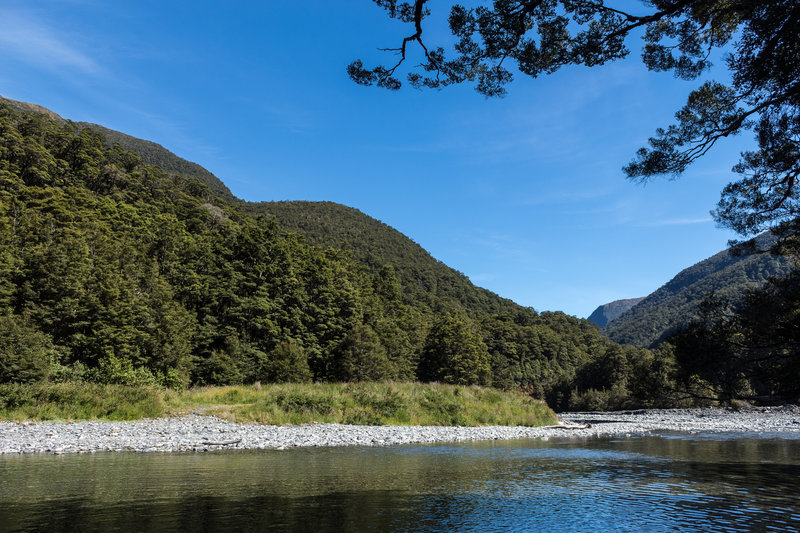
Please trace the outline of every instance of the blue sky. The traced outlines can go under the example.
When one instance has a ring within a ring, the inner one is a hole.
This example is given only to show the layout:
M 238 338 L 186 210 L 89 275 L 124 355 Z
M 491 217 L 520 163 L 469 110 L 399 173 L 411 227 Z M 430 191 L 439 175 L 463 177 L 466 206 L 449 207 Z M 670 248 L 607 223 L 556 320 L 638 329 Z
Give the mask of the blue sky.
M 406 30 L 368 0 L 229 2 L 124 0 L 4 0 L 0 7 L 0 95 L 42 105 L 72 120 L 93 122 L 162 144 L 180 156 L 203 165 L 223 180 L 236 195 L 247 200 L 329 200 L 352 206 L 408 235 L 438 259 L 469 276 L 473 282 L 537 310 L 558 310 L 584 317 L 603 302 L 649 294 L 686 267 L 723 249 L 734 234 L 716 227 L 709 216 L 740 152 L 750 145 L 749 135 L 727 141 L 677 181 L 657 180 L 643 186 L 626 181 L 620 169 L 659 127 L 668 125 L 696 82 L 677 81 L 668 74 L 646 72 L 638 57 L 640 41 L 630 41 L 630 59 L 594 69 L 575 67 L 533 81 L 518 75 L 506 98 L 487 100 L 467 86 L 421 92 L 408 88 L 396 93 L 354 85 L 346 76 L 345 66 L 357 57 L 372 65 L 383 58 L 377 47 L 395 46 Z M 429 28 L 429 42 L 447 42 L 446 27 L 434 20 Z M 726 74 L 721 61 L 713 76 L 724 81 Z

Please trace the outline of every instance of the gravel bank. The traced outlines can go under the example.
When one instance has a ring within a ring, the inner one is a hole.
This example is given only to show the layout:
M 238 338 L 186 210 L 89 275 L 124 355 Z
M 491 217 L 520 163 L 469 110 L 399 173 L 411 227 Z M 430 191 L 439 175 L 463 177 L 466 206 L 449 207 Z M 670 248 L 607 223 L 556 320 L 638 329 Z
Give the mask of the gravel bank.
M 231 423 L 211 416 L 195 415 L 184 417 L 127 422 L 25 423 L 0 422 L 0 454 L 53 453 L 91 453 L 103 451 L 165 452 L 170 451 L 203 451 L 223 449 L 283 449 L 300 446 L 380 446 L 401 444 L 532 438 L 584 438 L 600 436 L 617 436 L 676 431 L 685 432 L 752 432 L 760 434 L 780 433 L 784 437 L 800 439 L 800 406 L 785 406 L 743 411 L 716 409 L 656 410 L 601 413 L 568 413 L 560 415 L 564 424 L 573 427 L 569 429 L 510 427 L 439 427 L 349 426 L 337 424 L 317 424 L 294 426 L 267 426 Z

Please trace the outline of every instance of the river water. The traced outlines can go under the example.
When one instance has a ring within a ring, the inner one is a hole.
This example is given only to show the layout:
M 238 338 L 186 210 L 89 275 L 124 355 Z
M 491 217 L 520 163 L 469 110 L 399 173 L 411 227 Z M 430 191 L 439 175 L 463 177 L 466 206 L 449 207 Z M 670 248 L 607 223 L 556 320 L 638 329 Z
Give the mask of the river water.
M 0 531 L 314 531 L 764 531 L 800 531 L 800 440 L 744 437 L 740 435 L 664 435 L 657 437 L 545 441 L 535 440 L 461 444 L 217 452 L 191 454 L 107 453 L 88 455 L 57 455 L 0 456 Z

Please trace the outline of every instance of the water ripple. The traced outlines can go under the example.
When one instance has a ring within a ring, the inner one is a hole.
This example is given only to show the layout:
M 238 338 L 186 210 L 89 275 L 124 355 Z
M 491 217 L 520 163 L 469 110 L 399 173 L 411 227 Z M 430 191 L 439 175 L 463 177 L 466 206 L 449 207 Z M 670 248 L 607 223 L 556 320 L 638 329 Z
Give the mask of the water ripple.
M 266 531 L 569 531 L 597 533 L 607 531 L 796 531 L 800 529 L 800 441 L 753 439 L 684 439 L 645 437 L 613 440 L 531 441 L 470 444 L 191 454 L 101 454 L 90 456 L 0 457 L 0 531 L 153 531 L 219 530 Z

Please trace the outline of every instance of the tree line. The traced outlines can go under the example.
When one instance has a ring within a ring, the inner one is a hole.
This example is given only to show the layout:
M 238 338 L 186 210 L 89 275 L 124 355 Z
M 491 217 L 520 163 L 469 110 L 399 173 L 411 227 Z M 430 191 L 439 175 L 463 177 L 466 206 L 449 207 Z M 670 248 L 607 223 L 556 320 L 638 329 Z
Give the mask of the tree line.
M 538 313 L 466 284 L 458 275 L 445 282 L 426 269 L 424 279 L 443 288 L 425 291 L 403 273 L 416 269 L 402 264 L 366 265 L 354 249 L 326 247 L 281 229 L 274 217 L 218 196 L 199 181 L 144 163 L 139 155 L 110 144 L 98 133 L 70 123 L 60 124 L 41 114 L 17 112 L 0 104 L 0 382 L 71 381 L 175 387 L 251 383 L 415 380 L 521 389 L 559 409 L 607 409 L 638 406 L 670 406 L 691 400 L 681 390 L 680 360 L 671 346 L 651 351 L 616 344 L 603 337 L 593 324 L 558 312 Z

